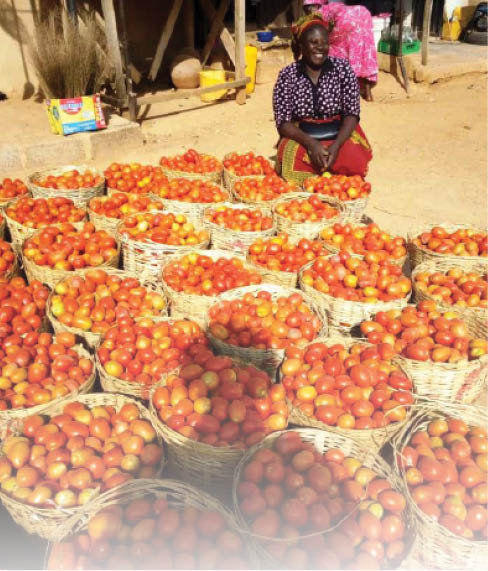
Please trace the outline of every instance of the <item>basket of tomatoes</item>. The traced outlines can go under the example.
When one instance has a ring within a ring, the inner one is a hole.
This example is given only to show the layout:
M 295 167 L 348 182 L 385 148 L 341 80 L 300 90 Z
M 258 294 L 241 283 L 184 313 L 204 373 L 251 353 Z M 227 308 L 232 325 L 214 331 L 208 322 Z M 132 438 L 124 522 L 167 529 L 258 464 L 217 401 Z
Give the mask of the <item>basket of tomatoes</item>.
M 396 360 L 414 383 L 417 395 L 435 401 L 459 401 L 470 403 L 477 398 L 485 386 L 488 375 L 488 340 L 471 335 L 466 323 L 453 311 L 441 312 L 433 300 L 423 300 L 416 305 L 410 305 L 404 308 L 378 312 L 371 320 L 363 321 L 360 326 L 361 333 L 373 344 L 388 343 L 392 346 L 396 354 Z
M 380 450 L 408 421 L 415 398 L 412 382 L 392 359 L 396 355 L 388 344 L 376 346 L 355 340 L 339 338 L 318 338 L 304 347 L 291 347 L 287 349 L 285 359 L 281 365 L 279 374 L 290 405 L 290 422 L 298 426 L 318 428 L 351 438 L 359 445 L 372 450 Z
M 389 465 L 376 453 L 339 434 L 308 428 L 300 428 L 271 434 L 247 452 L 238 465 L 234 476 L 233 499 L 238 522 L 250 537 L 263 569 L 393 569 L 400 566 L 409 554 L 415 533 L 413 516 L 406 500 L 401 481 Z
M 13 203 L 8 205 L 5 210 L 4 214 L 9 230 L 13 246 L 17 251 L 21 249 L 23 241 L 30 237 L 39 230 L 47 226 L 68 223 L 73 224 L 76 228 L 81 229 L 86 219 L 86 211 L 82 208 L 75 205 L 71 199 L 61 197 L 41 198 L 21 197 Z
M 0 360 L 2 375 L 0 383 L 0 433 L 6 430 L 13 421 L 37 414 L 47 413 L 80 394 L 91 392 L 95 381 L 95 365 L 92 357 L 81 345 L 77 344 L 75 336 L 69 333 L 59 333 L 54 336 L 49 333 L 34 331 L 26 334 L 16 346 L 16 350 L 10 352 Z
M 50 322 L 55 332 L 68 331 L 83 338 L 89 347 L 95 347 L 104 333 L 121 317 L 137 317 L 167 316 L 168 306 L 163 291 L 157 284 L 118 269 L 106 267 L 102 269 L 89 269 L 78 274 L 64 278 L 55 285 L 48 300 L 47 313 Z
M 13 249 L 11 244 L 0 238 L 0 279 L 8 281 L 15 275 L 17 274 L 18 268 L 17 257 Z
M 74 568 L 83 570 L 107 568 L 112 569 L 256 569 L 254 553 L 249 549 L 247 539 L 242 536 L 232 512 L 216 499 L 194 487 L 179 481 L 165 479 L 161 480 L 140 480 L 127 483 L 113 498 L 113 506 L 92 509 L 88 519 L 80 520 L 73 533 L 62 541 L 49 546 L 46 569 L 50 571 L 69 571 Z
M 403 275 L 399 265 L 387 262 L 377 263 L 370 263 L 352 256 L 345 252 L 318 258 L 300 269 L 299 278 L 300 287 L 311 299 L 327 319 L 332 332 L 344 335 L 350 335 L 352 329 L 378 311 L 402 308 L 407 304 L 411 289 L 411 280 Z
M 299 188 L 296 183 L 286 181 L 280 177 L 275 173 L 261 177 L 247 177 L 235 182 L 232 190 L 232 194 L 235 201 L 258 206 L 272 208 L 276 201 L 280 199 L 284 195 L 291 192 L 298 192 Z
M 88 212 L 90 220 L 95 226 L 96 230 L 105 230 L 110 234 L 115 235 L 118 225 L 123 217 L 134 214 L 138 212 L 153 211 L 161 211 L 165 208 L 160 200 L 153 199 L 147 195 L 125 193 L 116 191 L 109 196 L 96 197 L 90 200 L 88 207 Z
M 488 298 L 488 262 L 473 262 L 469 264 L 463 261 L 455 261 L 447 260 L 424 262 L 417 266 L 412 273 L 412 278 L 414 295 L 417 302 L 430 299 L 435 301 L 441 311 L 453 310 L 461 316 L 468 326 L 472 334 L 479 337 L 488 338 L 488 322 L 487 318 Z
M 115 193 L 123 193 L 133 195 L 146 195 L 151 192 L 157 194 L 159 188 L 168 180 L 160 166 L 142 165 L 138 163 L 123 164 L 119 163 L 113 163 L 103 172 L 106 178 L 107 194 L 109 197 Z
M 198 250 L 179 256 L 174 256 L 163 266 L 162 279 L 164 290 L 171 304 L 171 315 L 175 317 L 192 319 L 200 323 L 204 322 L 207 311 L 215 302 L 216 297 L 225 291 L 240 287 L 261 284 L 261 275 L 246 263 L 245 259 L 231 252 L 223 250 Z
M 267 373 L 249 364 L 223 356 L 215 356 L 207 347 L 199 346 L 192 353 L 192 358 L 187 365 L 168 375 L 151 391 L 150 408 L 154 425 L 168 446 L 168 454 L 171 465 L 183 479 L 208 490 L 213 490 L 223 499 L 229 500 L 234 469 L 246 450 L 272 431 L 285 429 L 288 423 L 288 410 L 282 385 L 275 385 Z
M 29 191 L 27 187 L 22 180 L 18 179 L 5 178 L 0 184 L 0 207 L 4 208 L 8 204 L 12 202 L 18 198 L 18 197 L 28 195 Z
M 334 224 L 325 228 L 320 232 L 319 237 L 324 243 L 330 253 L 348 252 L 351 256 L 375 263 L 386 261 L 403 266 L 407 259 L 407 242 L 402 236 L 395 236 L 379 228 L 378 224 L 372 223 L 367 224 L 355 222 L 346 221 Z
M 409 424 L 395 439 L 396 467 L 403 481 L 408 504 L 413 512 L 417 533 L 415 555 L 422 567 L 434 569 L 481 569 L 485 567 L 488 556 L 487 472 L 488 426 L 486 412 L 475 406 L 443 403 L 442 407 L 422 408 Z
M 343 208 L 341 204 L 332 197 L 313 195 L 301 192 L 299 193 L 289 193 L 282 198 L 276 201 L 273 207 L 273 213 L 276 221 L 277 231 L 286 233 L 289 237 L 291 241 L 297 241 L 303 238 L 311 239 L 316 238 L 319 233 L 324 227 L 337 223 L 342 217 Z
M 292 288 L 296 287 L 300 269 L 314 259 L 327 254 L 321 241 L 302 238 L 297 242 L 292 241 L 286 233 L 280 233 L 266 240 L 260 239 L 249 246 L 247 259 L 260 274 L 265 282 Z
M 343 204 L 345 215 L 353 220 L 360 221 L 367 204 L 371 190 L 371 184 L 357 175 L 353 176 L 335 175 L 326 172 L 323 176 L 309 177 L 303 183 L 303 189 L 308 192 L 330 196 L 338 200 Z
M 24 241 L 22 247 L 23 266 L 29 281 L 35 279 L 53 288 L 57 282 L 86 268 L 95 267 L 101 268 L 108 267 L 118 267 L 120 247 L 116 239 L 104 230 L 96 230 L 92 223 L 86 222 L 80 230 L 70 223 L 67 223 L 45 227 Z
M 239 288 L 221 294 L 214 305 L 210 308 L 207 317 L 207 334 L 212 345 L 219 354 L 227 355 L 275 374 L 284 357 L 286 348 L 295 345 L 299 346 L 327 333 L 327 322 L 322 320 L 318 315 L 313 304 L 304 293 L 292 289 L 270 284 Z
M 176 213 L 181 213 L 192 218 L 196 221 L 200 220 L 206 208 L 213 204 L 218 204 L 230 199 L 228 192 L 224 188 L 212 181 L 203 179 L 171 178 L 161 185 L 157 192 L 151 192 L 151 197 L 158 200 L 161 200 L 167 210 Z
M 189 149 L 182 154 L 171 157 L 162 156 L 159 163 L 161 165 L 164 174 L 169 178 L 203 179 L 217 184 L 221 184 L 223 164 L 217 158 L 207 154 L 200 153 L 193 149 Z
M 134 319 L 128 316 L 121 318 L 102 335 L 95 349 L 96 364 L 102 388 L 107 392 L 119 393 L 147 400 L 152 386 L 161 380 L 163 375 L 189 361 L 194 346 L 207 346 L 208 342 L 200 326 L 193 321 L 151 317 Z
M 234 251 L 245 253 L 250 245 L 258 239 L 262 239 L 273 236 L 275 232 L 275 225 L 270 210 L 265 208 L 227 202 L 204 209 L 204 223 L 211 233 L 212 248 Z
M 162 266 L 171 255 L 186 252 L 193 249 L 207 249 L 210 239 L 209 234 L 200 223 L 192 223 L 186 215 L 174 213 L 143 212 L 125 217 L 120 222 L 117 233 L 122 245 L 123 262 L 124 268 L 138 275 L 148 274 L 158 280 L 160 279 Z
M 86 394 L 62 404 L 46 413 L 27 417 L 15 427 L 15 431 L 3 440 L 0 455 L 1 472 L 8 477 L 2 479 L 0 499 L 16 523 L 27 531 L 50 541 L 60 541 L 93 510 L 108 506 L 125 483 L 138 478 L 158 478 L 165 464 L 163 442 L 152 427 L 147 409 L 135 400 L 116 394 Z
M 257 155 L 252 151 L 244 154 L 240 154 L 233 152 L 226 155 L 223 160 L 223 178 L 225 187 L 230 191 L 232 191 L 236 182 L 242 181 L 244 179 L 253 180 L 262 180 L 264 177 L 275 173 L 275 170 L 271 162 L 263 156 Z
M 27 178 L 27 185 L 31 193 L 34 198 L 49 198 L 61 197 L 73 200 L 76 206 L 85 207 L 91 198 L 104 194 L 105 184 L 105 179 L 104 175 L 93 167 L 83 166 L 74 166 L 70 165 L 54 169 L 50 169 L 34 173 Z
M 475 260 L 483 262 L 488 255 L 488 235 L 486 231 L 467 225 L 431 225 L 408 233 L 408 245 L 411 264 L 413 268 L 423 262 L 430 261 L 443 261 L 464 262 L 471 265 Z

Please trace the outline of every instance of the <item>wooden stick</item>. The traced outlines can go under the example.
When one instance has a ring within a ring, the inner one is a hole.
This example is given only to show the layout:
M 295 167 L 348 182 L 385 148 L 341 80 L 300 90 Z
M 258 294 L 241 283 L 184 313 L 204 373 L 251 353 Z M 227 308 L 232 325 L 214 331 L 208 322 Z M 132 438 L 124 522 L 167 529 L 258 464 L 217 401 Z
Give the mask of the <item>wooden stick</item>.
M 235 61 L 236 79 L 238 80 L 245 77 L 245 0 L 235 0 L 234 4 L 235 10 Z M 245 87 L 237 90 L 236 97 L 236 102 L 241 105 L 246 103 L 246 92 Z
M 423 18 L 422 34 L 422 38 L 421 61 L 422 65 L 426 66 L 428 62 L 429 48 L 430 25 L 432 10 L 433 0 L 425 0 Z
M 235 68 L 235 43 L 233 38 L 228 29 L 224 26 L 220 33 L 220 39 L 232 63 Z M 200 4 L 203 10 L 209 19 L 209 20 L 213 21 L 216 15 L 215 9 L 209 0 L 200 0 Z
M 223 27 L 223 20 L 229 6 L 230 0 L 221 0 L 220 4 L 212 24 L 211 28 L 204 47 L 202 53 L 202 66 L 205 66 L 217 38 L 220 34 L 220 32 Z
M 191 49 L 195 49 L 194 39 L 195 41 L 195 9 L 194 0 L 185 0 L 185 7 L 184 12 L 185 22 L 184 26 L 185 34 L 186 39 L 185 42 Z
M 183 0 L 174 0 L 172 7 L 162 32 L 151 67 L 149 74 L 149 78 L 153 81 L 155 80 L 158 74 L 163 58 L 166 49 L 174 29 L 175 24 L 183 3 Z
M 115 14 L 113 0 L 102 0 L 102 9 L 105 21 L 105 32 L 107 39 L 107 45 L 110 58 L 115 68 L 116 88 L 117 100 L 125 102 L 127 98 L 127 94 L 123 71 L 121 55 Z
M 399 5 L 399 24 L 398 33 L 397 56 L 397 60 L 400 66 L 401 71 L 405 89 L 408 96 L 410 93 L 410 88 L 409 81 L 404 62 L 403 57 L 403 39 L 404 5 L 404 0 L 400 0 Z

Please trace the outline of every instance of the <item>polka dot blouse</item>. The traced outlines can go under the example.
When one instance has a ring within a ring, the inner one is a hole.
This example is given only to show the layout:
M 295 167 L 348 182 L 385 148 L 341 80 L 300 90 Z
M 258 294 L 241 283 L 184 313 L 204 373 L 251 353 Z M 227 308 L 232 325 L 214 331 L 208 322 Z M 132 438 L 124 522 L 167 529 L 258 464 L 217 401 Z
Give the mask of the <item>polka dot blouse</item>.
M 332 117 L 338 115 L 354 115 L 359 117 L 360 109 L 359 85 L 355 74 L 348 62 L 344 59 L 329 57 L 325 62 L 316 86 L 307 75 L 302 60 L 292 63 L 281 70 L 274 88 L 273 97 L 273 108 L 277 129 L 285 122 L 297 121 L 308 118 L 321 119 Z

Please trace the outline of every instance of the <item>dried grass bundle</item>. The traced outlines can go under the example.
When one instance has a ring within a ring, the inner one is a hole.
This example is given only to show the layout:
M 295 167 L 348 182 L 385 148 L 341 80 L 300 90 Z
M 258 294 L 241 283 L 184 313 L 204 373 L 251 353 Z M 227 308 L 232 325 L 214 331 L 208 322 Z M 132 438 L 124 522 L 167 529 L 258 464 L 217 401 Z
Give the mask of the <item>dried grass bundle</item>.
M 83 21 L 79 18 L 77 25 L 64 9 L 56 9 L 51 12 L 45 21 L 37 24 L 34 39 L 30 46 L 31 57 L 42 89 L 45 95 L 52 98 L 68 98 L 94 94 L 99 90 L 106 76 L 108 69 L 108 59 L 106 54 L 99 45 L 99 31 L 93 14 L 88 15 Z

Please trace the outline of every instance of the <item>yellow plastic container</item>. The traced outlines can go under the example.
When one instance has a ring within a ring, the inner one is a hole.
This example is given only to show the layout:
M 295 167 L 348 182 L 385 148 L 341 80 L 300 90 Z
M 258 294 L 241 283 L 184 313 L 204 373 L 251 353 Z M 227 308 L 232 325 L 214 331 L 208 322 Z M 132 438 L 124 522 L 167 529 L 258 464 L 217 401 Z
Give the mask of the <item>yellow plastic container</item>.
M 250 82 L 246 86 L 246 93 L 249 94 L 253 93 L 255 88 L 256 71 L 258 50 L 255 46 L 247 45 L 245 47 L 245 75 L 250 77 Z
M 202 70 L 200 73 L 200 87 L 208 87 L 226 82 L 226 75 L 224 70 L 209 70 Z M 200 95 L 201 100 L 205 102 L 211 102 L 219 99 L 225 96 L 227 92 L 227 89 L 220 90 Z

